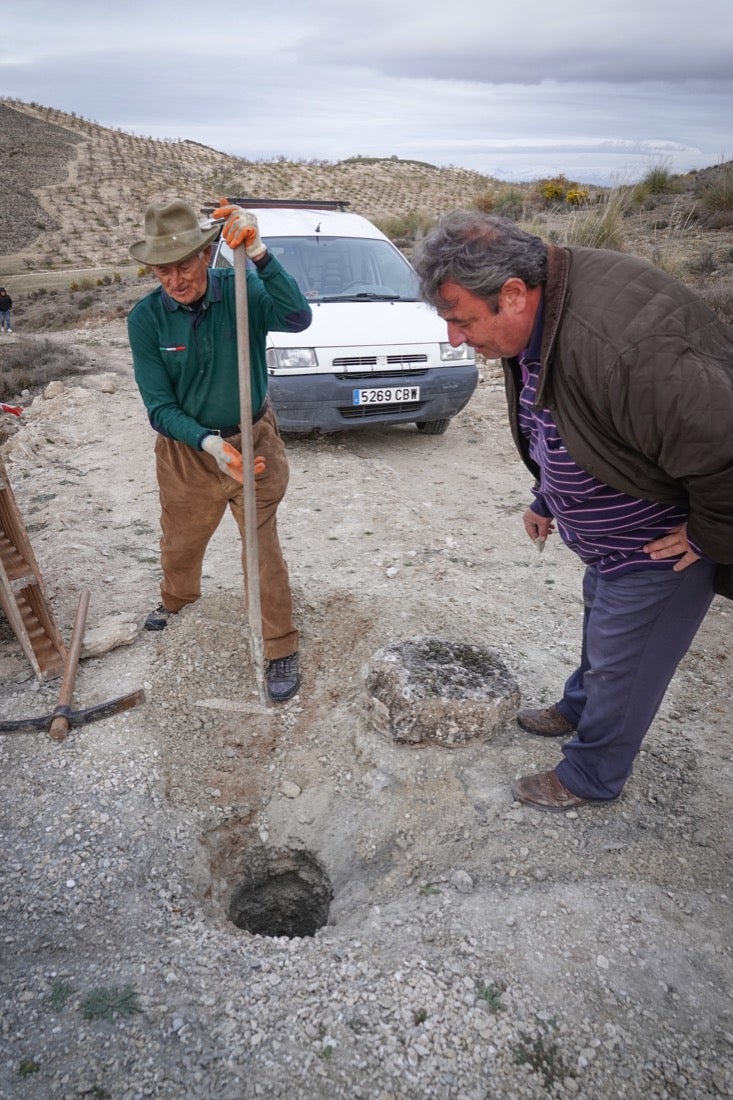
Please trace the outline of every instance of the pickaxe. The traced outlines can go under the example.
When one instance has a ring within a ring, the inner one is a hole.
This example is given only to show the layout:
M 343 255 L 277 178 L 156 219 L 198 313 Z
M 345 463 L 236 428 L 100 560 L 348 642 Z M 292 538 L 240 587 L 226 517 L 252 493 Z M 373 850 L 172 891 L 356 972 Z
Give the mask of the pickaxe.
M 85 725 L 128 710 L 145 701 L 144 691 L 140 689 L 109 701 L 76 711 L 71 710 L 72 695 L 82 647 L 90 594 L 88 589 L 83 589 L 81 595 L 69 645 L 62 683 L 60 689 L 56 706 L 52 713 L 36 718 L 0 721 L 0 733 L 19 733 L 46 730 L 52 740 L 63 741 L 71 727 Z

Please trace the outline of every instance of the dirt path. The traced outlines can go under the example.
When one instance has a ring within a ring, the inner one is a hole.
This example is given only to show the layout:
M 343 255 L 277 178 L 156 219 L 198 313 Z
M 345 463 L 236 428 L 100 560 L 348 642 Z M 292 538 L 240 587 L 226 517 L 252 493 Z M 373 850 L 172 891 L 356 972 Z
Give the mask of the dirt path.
M 467 937 L 479 971 L 489 964 L 516 990 L 527 992 L 559 1019 L 625 1028 L 634 1064 L 674 1064 L 669 1092 L 646 1090 L 652 1096 L 720 1095 L 733 1083 L 731 997 L 731 628 L 733 604 L 716 601 L 670 690 L 624 794 L 616 805 L 549 817 L 511 804 L 513 777 L 554 764 L 558 746 L 526 736 L 513 723 L 492 742 L 454 750 L 397 748 L 371 730 L 364 715 L 363 664 L 380 646 L 426 634 L 493 647 L 514 674 L 526 703 L 551 701 L 576 660 L 581 612 L 579 564 L 552 540 L 541 558 L 523 535 L 521 520 L 530 489 L 506 428 L 502 385 L 489 368 L 471 404 L 442 437 L 425 437 L 408 428 L 288 440 L 292 479 L 279 519 L 302 631 L 303 690 L 294 704 L 262 714 L 248 657 L 238 546 L 232 521 L 221 526 L 207 556 L 203 598 L 159 636 L 140 633 L 134 643 L 81 663 L 76 703 L 84 706 L 145 684 L 149 702 L 117 726 L 107 722 L 55 751 L 71 770 L 91 765 L 94 754 L 152 745 L 164 798 L 163 809 L 200 840 L 180 854 L 180 893 L 222 935 L 227 935 L 226 901 L 244 844 L 306 848 L 322 861 L 335 888 L 330 921 L 344 944 L 359 936 L 385 958 L 407 950 L 402 931 L 420 906 L 435 903 L 435 924 L 425 941 L 448 956 Z M 84 341 L 100 373 L 29 410 L 25 427 L 7 446 L 7 466 L 60 623 L 67 635 L 82 584 L 91 588 L 90 630 L 105 620 L 141 620 L 157 599 L 157 506 L 149 429 L 131 376 L 124 327 L 119 324 L 57 338 Z M 7 717 L 53 709 L 54 687 L 31 680 L 12 635 L 0 631 L 0 671 Z M 623 1057 L 618 1043 L 592 1048 L 608 1090 L 580 1093 L 599 1096 L 641 1096 L 645 1090 L 611 1091 Z M 5 785 L 33 765 L 31 743 L 1 744 Z M 136 902 L 131 896 L 116 917 L 121 937 L 136 937 Z M 684 1050 L 707 1091 L 685 1092 Z M 389 918 L 371 944 L 368 928 L 376 910 Z M 144 848 L 156 841 L 141 825 L 137 842 Z

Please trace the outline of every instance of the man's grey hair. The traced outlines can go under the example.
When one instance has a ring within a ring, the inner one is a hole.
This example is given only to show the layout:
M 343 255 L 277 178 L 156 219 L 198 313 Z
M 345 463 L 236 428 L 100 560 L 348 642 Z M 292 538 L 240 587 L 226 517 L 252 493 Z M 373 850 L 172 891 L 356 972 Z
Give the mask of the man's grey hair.
M 501 288 L 509 278 L 521 278 L 530 289 L 545 281 L 547 269 L 547 249 L 541 238 L 528 234 L 508 219 L 471 210 L 459 209 L 442 216 L 436 227 L 416 243 L 412 261 L 420 279 L 420 292 L 424 300 L 438 309 L 448 309 L 452 304 L 441 297 L 440 288 L 446 282 L 456 283 L 494 305 Z

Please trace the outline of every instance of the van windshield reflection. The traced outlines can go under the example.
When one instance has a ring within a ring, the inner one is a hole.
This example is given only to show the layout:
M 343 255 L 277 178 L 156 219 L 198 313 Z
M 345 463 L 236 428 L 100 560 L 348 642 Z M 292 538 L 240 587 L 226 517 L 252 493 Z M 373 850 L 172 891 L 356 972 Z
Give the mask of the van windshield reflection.
M 418 279 L 414 271 L 398 251 L 388 241 L 359 238 L 313 236 L 307 237 L 264 237 L 268 249 L 297 281 L 306 298 L 311 301 L 419 301 Z

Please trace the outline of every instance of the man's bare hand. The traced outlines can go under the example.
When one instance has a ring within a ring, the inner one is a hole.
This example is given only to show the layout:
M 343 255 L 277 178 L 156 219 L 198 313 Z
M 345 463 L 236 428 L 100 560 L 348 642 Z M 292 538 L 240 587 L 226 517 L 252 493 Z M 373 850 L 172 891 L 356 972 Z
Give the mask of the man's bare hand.
M 670 531 L 667 535 L 646 544 L 641 548 L 654 560 L 661 560 L 680 556 L 680 560 L 673 565 L 673 571 L 681 571 L 688 567 L 701 558 L 691 547 L 687 537 L 687 524 L 684 523 Z
M 539 543 L 540 547 L 544 547 L 544 542 L 548 535 L 554 532 L 555 528 L 554 519 L 551 517 L 544 517 L 539 515 L 530 508 L 528 508 L 523 515 L 523 522 L 527 533 L 530 539 L 536 543 L 541 540 Z

